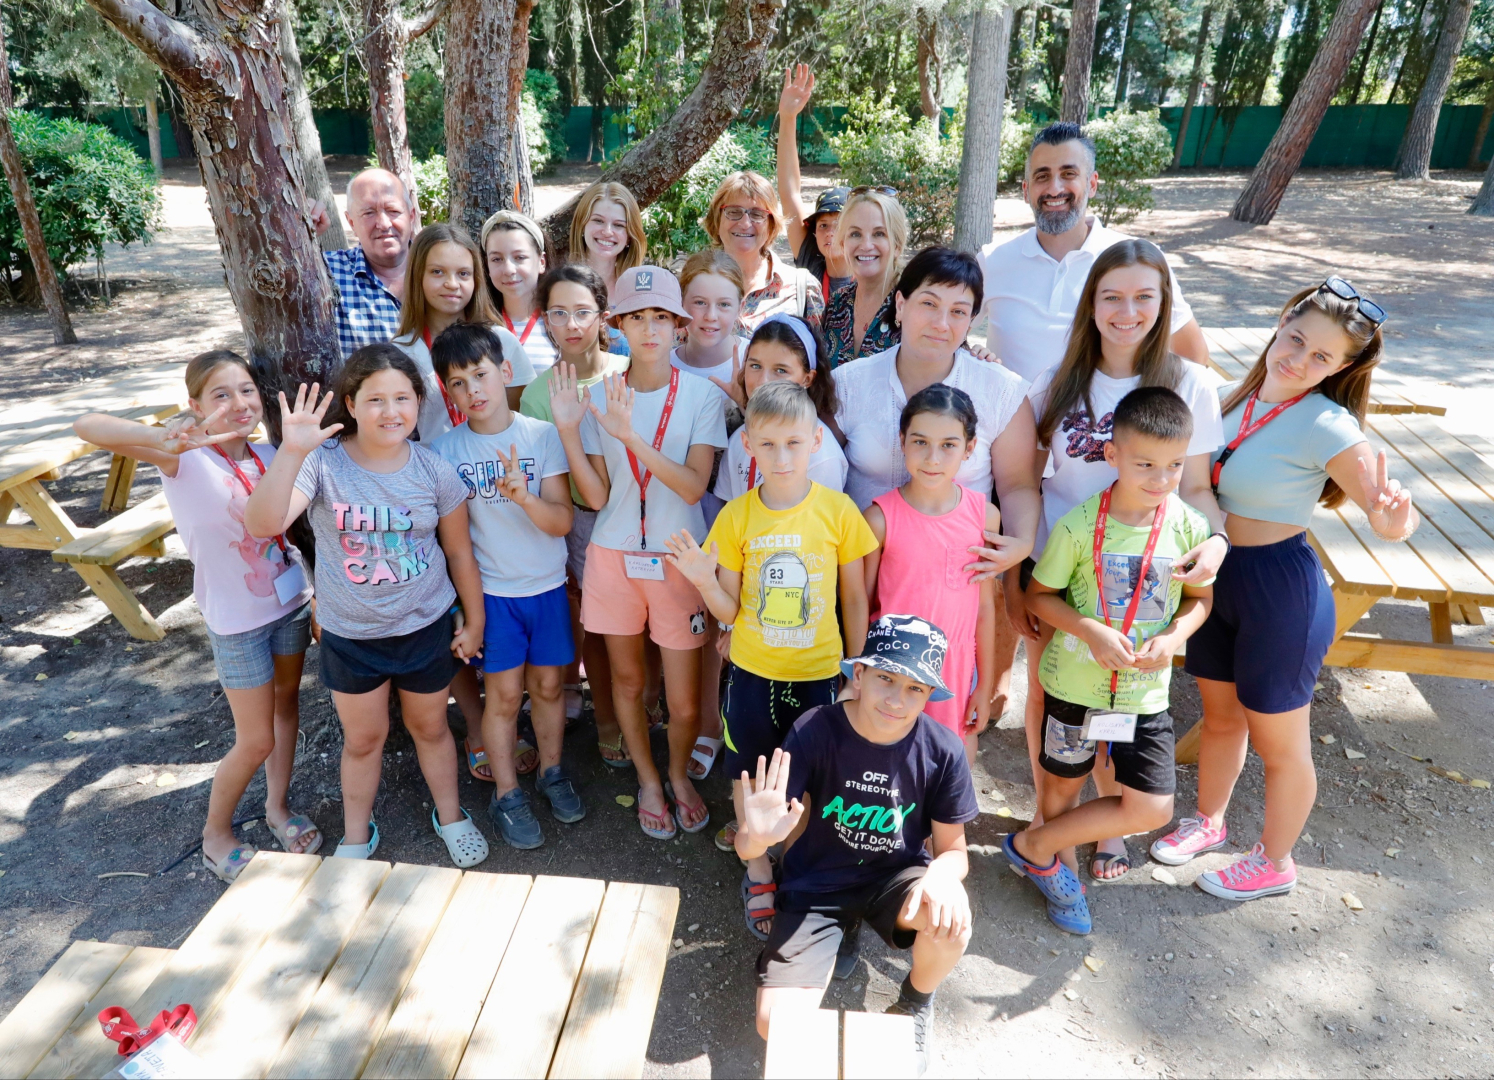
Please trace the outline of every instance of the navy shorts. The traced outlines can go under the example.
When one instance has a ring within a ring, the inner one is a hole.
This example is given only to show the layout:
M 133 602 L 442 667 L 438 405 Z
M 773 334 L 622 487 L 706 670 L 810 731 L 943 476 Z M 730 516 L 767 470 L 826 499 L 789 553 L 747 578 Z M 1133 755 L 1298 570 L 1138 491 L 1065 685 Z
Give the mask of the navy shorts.
M 1213 588 L 1213 605 L 1208 621 L 1187 641 L 1185 670 L 1194 677 L 1235 684 L 1238 699 L 1246 709 L 1263 714 L 1285 713 L 1310 704 L 1316 681 L 1336 628 L 1335 605 L 1320 562 L 1302 534 L 1287 540 L 1263 546 L 1235 546 L 1225 558 Z
M 575 659 L 569 605 L 565 585 L 561 584 L 546 592 L 532 596 L 515 598 L 484 595 L 485 617 L 483 654 L 479 662 L 484 673 L 502 672 L 527 664 L 535 666 L 566 666 Z
M 798 682 L 771 680 L 731 664 L 727 668 L 725 690 L 721 699 L 726 777 L 737 780 L 743 770 L 755 776 L 758 756 L 769 757 L 781 745 L 795 722 L 811 708 L 834 703 L 838 687 L 837 676 Z
M 1151 795 L 1173 795 L 1176 787 L 1174 723 L 1168 711 L 1138 715 L 1134 741 L 1102 743 L 1079 738 L 1089 707 L 1064 701 L 1046 693 L 1039 764 L 1045 772 L 1058 777 L 1073 779 L 1089 775 L 1097 762 L 1100 746 L 1105 746 L 1112 762 L 1116 781 L 1123 786 Z
M 385 638 L 364 640 L 344 638 L 323 629 L 320 651 L 320 679 L 329 690 L 352 695 L 369 693 L 392 681 L 396 690 L 420 694 L 445 692 L 460 665 L 450 649 L 454 631 L 453 617 L 449 611 L 427 626 L 412 633 Z

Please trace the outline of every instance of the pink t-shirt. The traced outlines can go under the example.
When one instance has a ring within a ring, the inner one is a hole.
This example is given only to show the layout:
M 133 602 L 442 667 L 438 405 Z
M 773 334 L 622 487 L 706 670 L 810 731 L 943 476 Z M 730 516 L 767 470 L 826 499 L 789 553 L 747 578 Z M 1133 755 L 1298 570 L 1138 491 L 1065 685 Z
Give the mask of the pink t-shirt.
M 261 540 L 250 536 L 242 525 L 248 494 L 227 460 L 210 446 L 181 454 L 175 479 L 162 474 L 163 488 L 178 531 L 194 565 L 194 596 L 209 629 L 221 636 L 247 632 L 276 620 L 307 602 L 312 592 L 309 585 L 292 601 L 283 605 L 277 597 L 273 581 L 287 570 L 285 557 L 275 540 Z M 252 485 L 260 480 L 259 469 L 251 458 L 238 464 Z M 254 444 L 254 451 L 268 469 L 276 448 L 267 444 Z M 291 560 L 302 562 L 299 550 L 287 543 Z
M 951 512 L 935 517 L 923 514 L 908 504 L 897 488 L 872 500 L 883 512 L 887 526 L 877 577 L 878 610 L 872 613 L 873 620 L 886 613 L 916 615 L 941 628 L 948 643 L 941 674 L 952 698 L 926 703 L 924 710 L 930 717 L 963 738 L 976 674 L 976 638 L 981 586 L 964 567 L 973 559 L 967 548 L 982 545 L 987 503 L 986 496 L 957 485 L 963 498 Z

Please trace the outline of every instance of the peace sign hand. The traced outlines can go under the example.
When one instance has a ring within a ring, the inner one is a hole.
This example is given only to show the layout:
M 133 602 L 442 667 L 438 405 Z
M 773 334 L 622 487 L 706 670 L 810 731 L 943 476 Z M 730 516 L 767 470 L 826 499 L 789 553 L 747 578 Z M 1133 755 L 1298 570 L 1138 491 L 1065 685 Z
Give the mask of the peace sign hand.
M 790 770 L 790 755 L 779 748 L 773 751 L 771 763 L 759 755 L 755 782 L 744 769 L 741 775 L 743 797 L 742 831 L 751 839 L 753 848 L 759 845 L 767 847 L 781 842 L 789 836 L 803 815 L 804 807 L 798 799 L 788 800 L 786 796 Z
M 172 418 L 162 429 L 160 447 L 164 452 L 179 455 L 189 450 L 217 444 L 239 438 L 238 434 L 232 431 L 211 436 L 207 429 L 223 418 L 229 407 L 225 403 L 205 418 L 192 413 L 184 413 Z
M 575 372 L 575 365 L 559 361 L 554 367 L 550 383 L 550 406 L 553 421 L 559 429 L 572 429 L 578 427 L 587 410 Z
M 1411 525 L 1412 503 L 1410 493 L 1388 475 L 1387 453 L 1383 450 L 1378 453 L 1372 472 L 1369 462 L 1362 457 L 1358 459 L 1358 475 L 1364 498 L 1364 505 L 1373 529 L 1382 537 L 1403 539 L 1413 531 Z
M 345 425 L 336 423 L 325 428 L 321 427 L 322 420 L 333 401 L 335 395 L 329 391 L 317 406 L 320 383 L 314 383 L 308 388 L 304 383 L 299 386 L 294 407 L 289 406 L 284 392 L 280 391 L 278 395 L 281 412 L 282 439 L 281 450 L 305 457 L 328 439 L 342 430 Z
M 785 71 L 784 80 L 779 102 L 779 114 L 792 117 L 797 116 L 807 105 L 815 84 L 815 79 L 808 65 L 801 63 Z
M 733 343 L 732 371 L 728 380 L 723 380 L 715 376 L 707 377 L 740 408 L 745 409 L 747 401 L 744 380 L 744 368 L 740 360 L 740 337 Z
M 599 410 L 593 402 L 587 405 L 592 414 L 607 433 L 626 445 L 633 436 L 632 415 L 635 394 L 621 375 L 609 375 L 604 378 L 606 412 Z
M 528 476 L 518 456 L 516 444 L 511 444 L 509 453 L 506 457 L 500 449 L 496 451 L 504 473 L 498 482 L 500 495 L 521 508 L 534 498 L 528 486 Z

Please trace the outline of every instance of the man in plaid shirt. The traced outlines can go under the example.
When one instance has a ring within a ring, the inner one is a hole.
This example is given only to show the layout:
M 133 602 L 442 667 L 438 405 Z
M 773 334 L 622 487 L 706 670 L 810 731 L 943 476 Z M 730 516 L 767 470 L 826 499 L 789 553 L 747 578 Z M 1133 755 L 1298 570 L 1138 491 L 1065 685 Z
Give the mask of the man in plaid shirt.
M 356 246 L 323 254 L 338 295 L 337 330 L 341 353 L 345 359 L 360 346 L 390 341 L 397 330 L 404 287 L 404 273 L 416 221 L 410 199 L 398 177 L 383 169 L 368 169 L 355 175 L 348 185 L 346 218 L 356 238 Z M 319 235 L 328 226 L 328 209 L 317 204 L 312 207 L 313 222 Z

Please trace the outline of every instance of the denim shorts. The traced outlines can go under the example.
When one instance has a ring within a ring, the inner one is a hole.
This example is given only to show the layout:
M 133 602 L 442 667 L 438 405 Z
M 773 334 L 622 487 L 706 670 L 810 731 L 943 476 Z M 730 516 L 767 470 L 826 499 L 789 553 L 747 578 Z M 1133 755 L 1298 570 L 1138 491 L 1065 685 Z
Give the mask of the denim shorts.
M 207 630 L 220 683 L 226 689 L 251 689 L 272 681 L 274 673 L 274 657 L 304 654 L 310 641 L 310 606 L 309 602 L 275 620 L 252 630 L 230 635 L 219 635 Z

